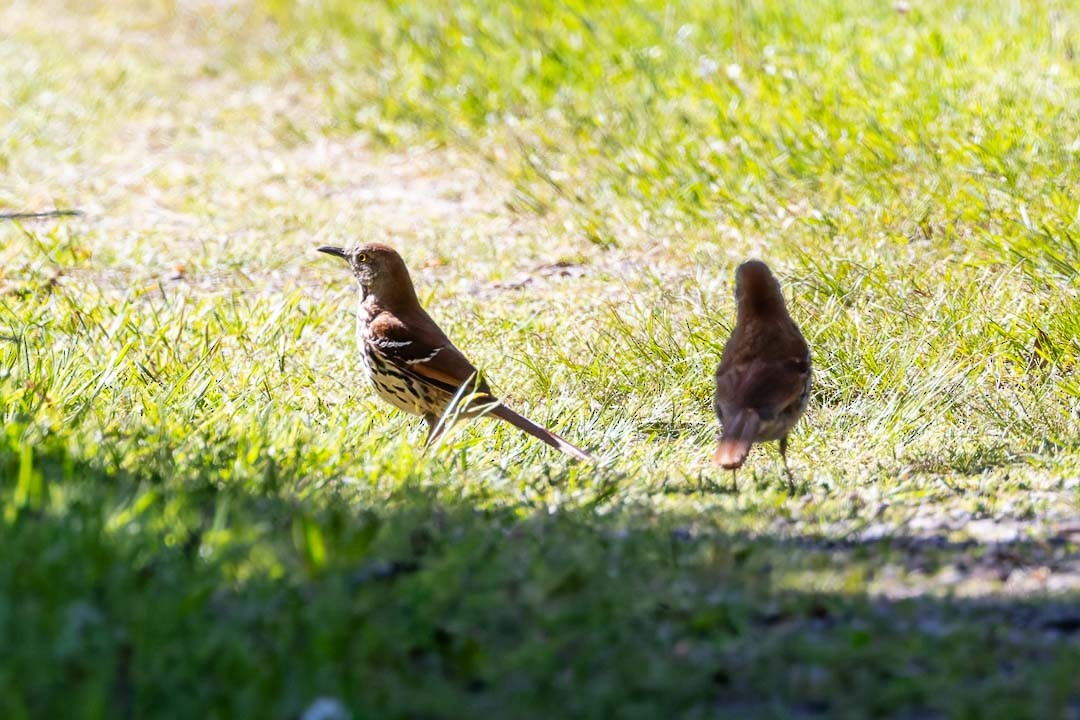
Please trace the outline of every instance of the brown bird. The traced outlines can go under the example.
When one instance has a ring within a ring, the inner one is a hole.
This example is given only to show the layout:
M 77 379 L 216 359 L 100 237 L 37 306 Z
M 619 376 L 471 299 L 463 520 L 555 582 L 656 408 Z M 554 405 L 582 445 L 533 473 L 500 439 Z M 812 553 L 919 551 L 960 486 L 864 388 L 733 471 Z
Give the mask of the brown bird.
M 361 300 L 357 318 L 357 333 L 364 369 L 377 394 L 384 400 L 406 412 L 422 416 L 430 429 L 425 445 L 431 445 L 454 421 L 488 413 L 509 423 L 555 448 L 580 460 L 592 459 L 588 453 L 510 409 L 493 396 L 487 383 L 464 355 L 452 343 L 421 306 L 405 263 L 395 250 L 385 245 L 373 243 L 349 249 L 328 246 L 320 247 L 319 251 L 347 260 L 360 287 Z
M 780 452 L 790 488 L 794 493 L 794 483 L 786 458 L 788 435 L 807 405 L 811 383 L 810 355 L 806 341 L 787 311 L 779 283 L 764 262 L 752 260 L 741 264 L 736 272 L 735 294 L 737 313 L 735 328 L 724 348 L 716 374 L 715 411 L 722 428 L 713 462 L 733 471 L 742 466 L 753 442 L 779 440 Z

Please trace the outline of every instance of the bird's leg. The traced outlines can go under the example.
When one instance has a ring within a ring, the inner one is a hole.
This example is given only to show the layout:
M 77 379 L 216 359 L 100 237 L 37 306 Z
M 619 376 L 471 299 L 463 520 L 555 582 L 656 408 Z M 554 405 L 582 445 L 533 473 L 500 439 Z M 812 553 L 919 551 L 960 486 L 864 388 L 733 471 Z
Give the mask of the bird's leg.
M 781 458 L 785 474 L 788 482 L 789 493 L 794 496 L 796 493 L 796 488 L 793 476 L 791 472 L 786 459 L 786 455 L 788 440 L 788 436 L 786 435 L 779 440 Z
M 733 489 L 736 495 L 738 493 L 737 474 L 737 468 L 732 469 L 732 477 Z
M 429 412 L 423 416 L 426 423 L 427 423 L 429 432 L 425 442 L 425 448 L 432 447 L 437 441 L 445 429 L 445 424 L 443 428 L 439 428 L 440 416 L 434 413 Z

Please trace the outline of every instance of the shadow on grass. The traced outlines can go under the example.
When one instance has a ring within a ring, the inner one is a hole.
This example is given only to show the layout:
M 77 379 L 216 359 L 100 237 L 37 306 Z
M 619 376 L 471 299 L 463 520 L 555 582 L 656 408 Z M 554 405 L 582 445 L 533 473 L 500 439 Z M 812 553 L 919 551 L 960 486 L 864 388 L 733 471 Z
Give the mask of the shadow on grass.
M 880 564 L 921 572 L 926 562 L 960 564 L 979 555 L 971 544 L 904 540 L 841 542 L 819 537 L 784 538 L 724 532 L 721 519 L 707 531 L 688 531 L 692 518 L 628 510 L 603 516 L 585 508 L 525 515 L 520 508 L 487 509 L 439 500 L 434 490 L 403 489 L 374 507 L 335 492 L 299 499 L 277 490 L 226 488 L 208 479 L 175 486 L 166 478 L 110 472 L 49 445 L 36 450 L 33 473 L 25 472 L 25 452 L 10 442 L 0 454 L 5 519 L 0 524 L 0 629 L 4 651 L 0 666 L 0 709 L 5 717 L 301 717 L 320 698 L 335 699 L 356 718 L 550 717 L 1074 717 L 1080 708 L 1080 598 L 962 600 L 927 595 L 895 601 L 871 597 L 849 580 Z M 1043 550 L 1020 542 L 995 546 L 1020 558 L 1034 557 Z

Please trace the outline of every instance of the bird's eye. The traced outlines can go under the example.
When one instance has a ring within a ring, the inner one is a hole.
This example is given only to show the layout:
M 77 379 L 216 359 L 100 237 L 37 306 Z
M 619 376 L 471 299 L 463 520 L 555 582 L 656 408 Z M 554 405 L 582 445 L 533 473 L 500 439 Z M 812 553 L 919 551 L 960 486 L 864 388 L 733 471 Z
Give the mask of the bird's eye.
M 359 253 L 356 257 L 357 262 L 362 263 L 366 263 L 369 259 L 368 255 L 364 253 Z

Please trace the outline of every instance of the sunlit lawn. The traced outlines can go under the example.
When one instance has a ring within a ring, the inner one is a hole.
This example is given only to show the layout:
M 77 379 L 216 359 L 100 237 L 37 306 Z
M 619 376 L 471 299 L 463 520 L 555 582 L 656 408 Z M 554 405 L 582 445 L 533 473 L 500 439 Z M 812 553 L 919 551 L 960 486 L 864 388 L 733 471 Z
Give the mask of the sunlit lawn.
M 4 717 L 478 717 L 1080 717 L 1080 44 L 1080 12 L 1068 2 L 886 4 L 867 0 L 642 2 L 169 2 L 17 1 L 0 9 L 0 212 L 80 208 L 82 217 L 0 222 L 0 710 Z M 515 408 L 597 454 L 596 465 L 574 464 L 507 425 L 483 419 L 457 431 L 438 454 L 422 453 L 423 424 L 379 403 L 364 383 L 353 348 L 355 290 L 345 269 L 314 248 L 376 239 L 396 245 L 410 265 L 424 304 Z M 774 446 L 753 451 L 737 487 L 713 466 L 712 374 L 733 319 L 732 272 L 747 256 L 763 257 L 777 273 L 813 351 L 815 391 L 788 453 L 800 492 L 789 497 Z

